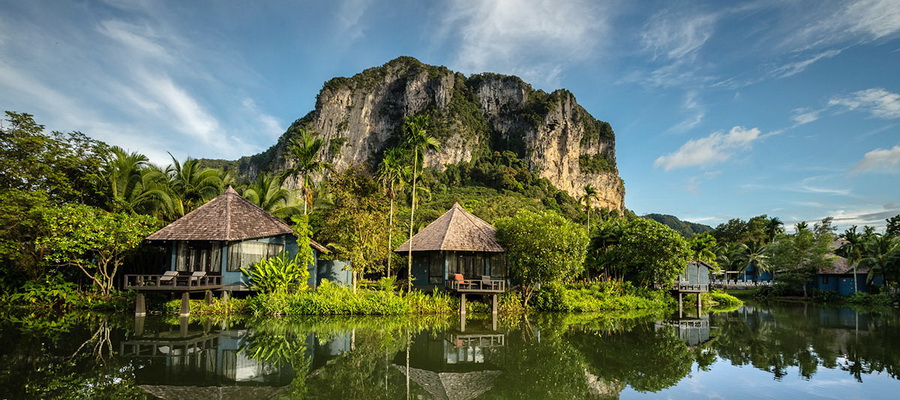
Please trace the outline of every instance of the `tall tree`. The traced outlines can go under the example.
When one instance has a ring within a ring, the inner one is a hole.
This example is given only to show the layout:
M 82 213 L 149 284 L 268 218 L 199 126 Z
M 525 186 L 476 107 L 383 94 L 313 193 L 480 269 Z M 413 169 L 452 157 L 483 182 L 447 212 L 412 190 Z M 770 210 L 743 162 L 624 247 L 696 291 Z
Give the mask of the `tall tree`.
M 70 204 L 65 206 L 48 208 L 44 214 L 44 223 L 48 232 L 36 241 L 47 249 L 45 260 L 55 265 L 76 266 L 90 278 L 103 295 L 108 296 L 114 288 L 116 275 L 127 253 L 139 245 L 143 239 L 157 228 L 158 220 L 149 216 L 131 215 L 123 213 L 111 213 L 89 206 Z
M 896 216 L 886 219 L 886 227 L 885 234 L 889 236 L 900 236 L 900 215 L 896 215 Z
M 396 198 L 397 191 L 403 183 L 405 172 L 408 168 L 403 163 L 404 156 L 402 148 L 393 148 L 384 153 L 384 157 L 379 165 L 378 171 L 378 175 L 387 192 L 390 203 L 388 227 L 388 237 L 387 246 L 389 254 L 388 257 L 386 275 L 390 278 L 392 271 L 391 261 L 392 259 L 394 220 L 394 202 Z
M 590 216 L 592 208 L 592 200 L 596 199 L 597 195 L 597 190 L 592 185 L 588 184 L 584 188 L 585 193 L 582 198 L 585 203 L 586 207 L 587 217 L 587 229 L 589 233 L 591 228 L 590 220 Z
M 766 245 L 759 242 L 750 242 L 749 244 L 740 244 L 740 252 L 738 256 L 741 263 L 741 267 L 740 271 L 745 272 L 751 265 L 756 269 L 756 277 L 758 277 L 760 271 L 771 271 L 771 265 L 769 261 L 768 249 Z
M 885 235 L 875 235 L 864 244 L 863 256 L 860 262 L 860 266 L 869 268 L 867 280 L 871 282 L 875 277 L 879 275 L 883 276 L 886 284 L 894 286 L 900 283 L 900 239 Z
M 169 186 L 172 196 L 175 217 L 180 217 L 220 194 L 224 190 L 225 178 L 221 170 L 210 168 L 203 168 L 200 161 L 189 157 L 181 163 L 171 155 L 173 163 L 166 170 L 169 182 Z
M 658 222 L 642 218 L 636 218 L 617 221 L 607 221 L 600 225 L 596 231 L 589 250 L 592 262 L 594 268 L 603 269 L 606 275 L 621 279 L 628 279 L 643 287 L 651 287 L 655 285 L 668 286 L 684 271 L 691 256 L 691 251 L 685 239 L 676 231 Z
M 510 274 L 513 279 L 522 284 L 525 306 L 539 284 L 574 280 L 583 271 L 588 242 L 586 231 L 580 226 L 551 211 L 539 213 L 522 210 L 513 217 L 502 218 L 496 222 L 498 242 L 507 250 Z
M 828 255 L 831 251 L 831 245 L 833 238 L 830 233 L 824 233 L 816 234 L 804 225 L 798 224 L 797 231 L 790 235 L 780 235 L 770 247 L 770 261 L 774 271 L 778 272 L 781 277 L 780 281 L 784 281 L 800 289 L 805 297 L 807 296 L 807 286 L 811 284 L 817 271 L 831 265 L 832 260 Z
M 108 209 L 113 212 L 128 212 L 161 216 L 172 211 L 172 204 L 171 195 L 167 187 L 167 178 L 164 172 L 149 163 L 147 157 L 136 152 L 129 152 L 115 145 L 109 151 L 102 167 L 101 172 L 109 188 L 109 204 Z
M 299 135 L 292 138 L 288 147 L 288 151 L 293 158 L 294 166 L 290 170 L 291 173 L 299 177 L 299 182 L 304 205 L 303 213 L 308 215 L 308 206 L 312 204 L 313 199 L 312 182 L 312 175 L 322 172 L 331 165 L 319 159 L 319 154 L 323 148 L 324 142 L 321 138 L 317 138 L 313 133 L 304 129 L 299 129 Z
M 836 254 L 846 258 L 853 268 L 854 282 L 854 293 L 858 291 L 857 265 L 862 258 L 864 247 L 864 236 L 857 231 L 857 226 L 854 225 L 839 236 L 843 241 L 839 249 L 837 249 Z
M 713 267 L 718 267 L 716 249 L 718 248 L 718 244 L 714 236 L 709 233 L 707 233 L 700 235 L 696 235 L 687 241 L 691 252 L 691 260 L 696 261 L 701 261 L 706 263 Z
M 243 192 L 242 196 L 255 205 L 280 218 L 287 218 L 300 211 L 298 205 L 294 203 L 294 197 L 291 192 L 283 187 L 283 182 L 286 176 L 282 174 L 270 174 L 267 172 L 260 172 L 255 179 Z
M 403 146 L 412 154 L 413 158 L 412 166 L 413 170 L 411 188 L 411 204 L 409 230 L 408 275 L 409 280 L 407 290 L 410 291 L 412 287 L 412 259 L 414 218 L 416 206 L 416 183 L 418 176 L 420 156 L 424 157 L 424 152 L 430 150 L 437 150 L 441 147 L 438 140 L 428 134 L 427 129 L 429 123 L 429 119 L 427 115 L 415 115 L 407 118 L 404 122 L 403 127 L 404 134 Z

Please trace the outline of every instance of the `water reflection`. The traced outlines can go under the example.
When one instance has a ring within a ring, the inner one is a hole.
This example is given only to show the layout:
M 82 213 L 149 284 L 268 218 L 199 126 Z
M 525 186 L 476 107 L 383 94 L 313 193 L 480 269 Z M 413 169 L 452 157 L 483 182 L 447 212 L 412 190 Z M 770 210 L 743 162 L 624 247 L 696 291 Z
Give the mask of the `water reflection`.
M 775 394 L 791 373 L 809 381 L 839 374 L 867 384 L 856 390 L 865 395 L 875 379 L 900 389 L 897 372 L 900 365 L 900 323 L 897 312 L 860 313 L 844 308 L 824 308 L 807 305 L 747 306 L 732 312 L 687 318 L 667 317 L 651 313 L 613 317 L 609 314 L 559 314 L 499 316 L 471 314 L 464 321 L 452 316 L 405 318 L 329 318 L 238 320 L 215 320 L 166 318 L 112 319 L 93 316 L 72 324 L 69 332 L 44 335 L 7 321 L 0 328 L 0 334 L 10 345 L 0 350 L 0 361 L 10 369 L 0 376 L 0 398 L 75 398 L 82 397 L 259 399 L 263 398 L 384 399 L 410 398 L 433 399 L 580 398 L 614 399 L 661 391 L 701 385 L 706 373 L 729 370 L 741 373 L 736 382 L 754 377 L 768 382 Z M 740 393 L 740 383 L 731 383 L 726 393 Z

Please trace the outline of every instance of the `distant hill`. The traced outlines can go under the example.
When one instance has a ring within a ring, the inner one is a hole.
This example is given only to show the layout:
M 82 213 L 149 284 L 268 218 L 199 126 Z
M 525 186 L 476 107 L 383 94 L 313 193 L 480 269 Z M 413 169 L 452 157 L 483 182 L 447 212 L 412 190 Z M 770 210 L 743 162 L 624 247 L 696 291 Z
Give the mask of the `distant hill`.
M 714 229 L 707 225 L 683 221 L 676 217 L 671 215 L 651 213 L 643 216 L 645 218 L 659 222 L 677 231 L 686 238 L 689 238 L 696 234 L 700 234 L 712 231 Z

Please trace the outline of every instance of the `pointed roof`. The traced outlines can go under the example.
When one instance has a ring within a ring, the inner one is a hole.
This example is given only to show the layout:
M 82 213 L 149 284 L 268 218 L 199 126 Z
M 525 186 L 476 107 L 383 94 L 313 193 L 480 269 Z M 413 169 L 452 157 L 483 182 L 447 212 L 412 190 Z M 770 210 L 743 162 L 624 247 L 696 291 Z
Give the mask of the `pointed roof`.
M 413 251 L 463 251 L 486 252 L 506 252 L 496 241 L 496 230 L 493 226 L 462 208 L 459 203 L 455 203 L 452 208 L 412 237 Z M 395 250 L 400 253 L 409 251 L 409 240 Z
M 289 234 L 293 232 L 292 228 L 279 219 L 240 196 L 233 188 L 229 187 L 224 193 L 206 203 L 146 238 L 151 241 L 235 241 Z

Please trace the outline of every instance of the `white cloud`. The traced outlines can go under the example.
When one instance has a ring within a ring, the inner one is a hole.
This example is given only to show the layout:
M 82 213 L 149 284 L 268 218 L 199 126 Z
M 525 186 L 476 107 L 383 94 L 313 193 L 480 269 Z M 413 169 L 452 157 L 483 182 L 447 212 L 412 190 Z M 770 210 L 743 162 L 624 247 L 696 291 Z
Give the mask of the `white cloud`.
M 708 136 L 688 141 L 676 151 L 667 155 L 657 158 L 654 163 L 655 168 L 661 167 L 667 170 L 697 166 L 709 166 L 726 161 L 738 151 L 751 149 L 754 142 L 772 134 L 763 135 L 758 128 L 747 129 L 736 125 L 727 133 L 715 132 Z
M 562 2 L 551 0 L 456 0 L 452 5 L 444 20 L 444 26 L 441 30 L 448 36 L 454 36 L 461 42 L 458 49 L 454 69 L 472 73 L 491 71 L 520 75 L 526 81 L 556 87 L 559 71 L 564 65 L 584 59 L 597 46 L 604 42 L 609 25 L 606 20 L 610 17 L 609 10 L 602 10 L 593 2 L 582 0 Z M 530 66 L 522 69 L 522 65 Z
M 641 34 L 641 43 L 645 51 L 653 54 L 653 59 L 662 58 L 673 60 L 678 60 L 688 57 L 693 57 L 697 52 L 711 37 L 718 18 L 713 14 L 695 15 L 675 14 L 668 10 L 664 10 L 657 13 L 650 18 L 645 25 Z
M 807 124 L 818 120 L 820 116 L 821 110 L 813 110 L 811 111 L 804 108 L 792 110 L 794 114 L 791 119 L 795 122 L 796 126 Z
M 890 149 L 878 149 L 867 152 L 864 156 L 852 169 L 859 172 L 874 171 L 897 172 L 900 167 L 900 145 L 897 145 Z
M 828 102 L 828 106 L 838 106 L 845 107 L 850 110 L 855 110 L 859 109 L 868 112 L 876 117 L 886 119 L 893 119 L 900 118 L 900 94 L 890 92 L 882 88 L 873 88 L 852 93 L 848 96 L 835 98 Z
M 698 93 L 695 91 L 688 92 L 682 105 L 682 109 L 688 113 L 692 114 L 674 126 L 668 129 L 668 131 L 679 133 L 686 132 L 694 128 L 702 122 L 706 114 L 704 108 L 698 100 Z
M 843 50 L 831 50 L 823 52 L 813 55 L 813 56 L 803 60 L 793 62 L 774 69 L 771 74 L 779 78 L 784 78 L 792 76 L 804 71 L 811 65 L 823 59 L 831 58 L 840 54 Z

